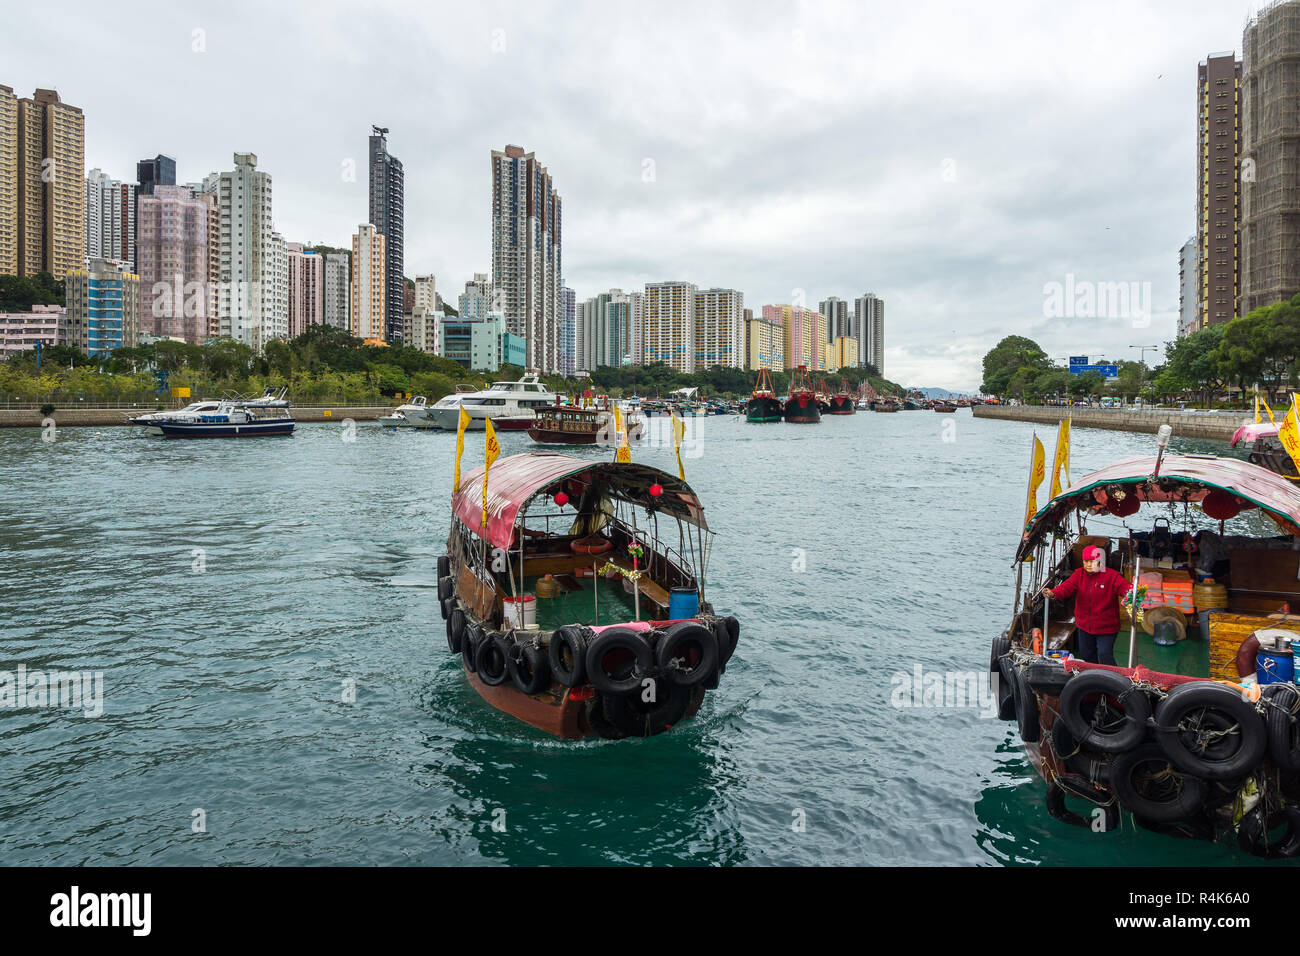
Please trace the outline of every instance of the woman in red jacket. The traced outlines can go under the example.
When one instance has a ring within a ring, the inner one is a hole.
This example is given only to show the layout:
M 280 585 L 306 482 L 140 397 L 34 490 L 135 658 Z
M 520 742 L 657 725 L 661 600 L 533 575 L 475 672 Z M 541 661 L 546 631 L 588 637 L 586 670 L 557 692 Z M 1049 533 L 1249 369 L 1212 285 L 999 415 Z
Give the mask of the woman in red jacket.
M 1083 549 L 1083 568 L 1075 571 L 1069 578 L 1054 589 L 1044 588 L 1042 594 L 1054 599 L 1075 598 L 1074 617 L 1078 634 L 1077 650 L 1079 658 L 1094 663 L 1115 665 L 1114 647 L 1120 624 L 1118 600 L 1128 594 L 1132 586 L 1121 574 L 1103 566 L 1103 552 L 1094 545 Z

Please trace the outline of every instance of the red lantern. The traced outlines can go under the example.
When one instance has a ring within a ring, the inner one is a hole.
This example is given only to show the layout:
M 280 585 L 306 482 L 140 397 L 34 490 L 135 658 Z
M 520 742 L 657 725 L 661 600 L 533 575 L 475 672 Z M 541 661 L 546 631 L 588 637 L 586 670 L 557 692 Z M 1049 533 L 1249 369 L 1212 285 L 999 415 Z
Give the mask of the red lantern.
M 663 493 L 663 487 L 657 483 L 650 486 L 648 490 L 650 495 L 655 498 L 660 497 Z
M 1223 521 L 1236 517 L 1243 509 L 1242 504 L 1235 496 L 1221 489 L 1212 489 L 1201 502 L 1201 510 L 1212 519 Z
M 563 492 L 559 492 L 554 497 L 554 501 L 556 505 L 562 508 L 569 502 L 569 496 Z
M 1127 517 L 1133 515 L 1139 510 L 1141 502 L 1135 494 L 1130 493 L 1119 499 L 1109 497 L 1106 507 L 1111 514 L 1120 517 Z

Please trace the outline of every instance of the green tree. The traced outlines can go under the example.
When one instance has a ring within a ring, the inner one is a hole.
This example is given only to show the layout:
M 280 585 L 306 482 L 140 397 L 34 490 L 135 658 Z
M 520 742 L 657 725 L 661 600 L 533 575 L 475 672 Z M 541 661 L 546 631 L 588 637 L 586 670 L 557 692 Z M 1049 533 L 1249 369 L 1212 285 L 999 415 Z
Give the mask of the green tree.
M 1015 393 L 1009 386 L 1015 378 L 1021 391 L 1029 383 L 1025 378 L 1016 379 L 1023 368 L 1031 372 L 1049 369 L 1052 363 L 1044 351 L 1033 341 L 1025 337 L 1012 335 L 1004 338 L 985 355 L 983 362 L 983 382 L 980 389 L 985 394 L 1003 396 Z

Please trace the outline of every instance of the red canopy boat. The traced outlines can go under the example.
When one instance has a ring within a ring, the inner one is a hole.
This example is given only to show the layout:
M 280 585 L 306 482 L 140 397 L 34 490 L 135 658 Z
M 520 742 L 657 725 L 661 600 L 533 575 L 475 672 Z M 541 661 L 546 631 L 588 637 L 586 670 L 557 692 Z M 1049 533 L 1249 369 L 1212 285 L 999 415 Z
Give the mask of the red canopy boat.
M 707 689 L 715 689 L 738 640 L 737 619 L 717 615 L 705 598 L 704 578 L 712 540 L 698 497 L 682 479 L 642 464 L 589 461 L 546 451 L 503 458 L 490 468 L 487 492 L 487 522 L 483 522 L 483 468 L 467 473 L 453 499 L 453 517 L 446 555 L 439 559 L 439 591 L 450 650 L 460 653 L 468 681 L 491 705 L 562 738 L 648 736 L 662 732 L 696 713 Z

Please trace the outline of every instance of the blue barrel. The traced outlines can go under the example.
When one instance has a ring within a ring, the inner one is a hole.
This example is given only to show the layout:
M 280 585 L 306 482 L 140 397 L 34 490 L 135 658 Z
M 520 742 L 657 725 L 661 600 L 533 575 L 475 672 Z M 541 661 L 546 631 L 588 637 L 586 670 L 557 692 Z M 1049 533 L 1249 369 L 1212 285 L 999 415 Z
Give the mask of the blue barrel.
M 698 594 L 693 588 L 685 587 L 672 588 L 669 598 L 668 619 L 677 620 L 692 618 L 698 614 L 699 608 Z
M 1260 685 L 1272 683 L 1293 683 L 1295 674 L 1294 667 L 1294 657 L 1289 650 L 1270 650 L 1261 648 L 1257 656 L 1257 680 Z

